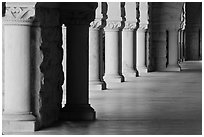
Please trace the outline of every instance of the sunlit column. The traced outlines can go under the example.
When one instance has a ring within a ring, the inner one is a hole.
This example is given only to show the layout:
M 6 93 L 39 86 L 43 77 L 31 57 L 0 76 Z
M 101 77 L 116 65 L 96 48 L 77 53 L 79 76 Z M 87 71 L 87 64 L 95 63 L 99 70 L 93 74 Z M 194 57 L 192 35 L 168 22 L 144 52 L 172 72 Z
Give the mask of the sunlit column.
M 102 53 L 102 30 L 104 26 L 104 21 L 102 13 L 102 3 L 100 2 L 98 2 L 98 6 L 96 10 L 95 16 L 95 20 L 90 23 L 89 32 L 89 89 L 92 90 L 101 90 L 106 88 L 106 84 L 103 79 L 102 74 L 101 74 L 103 66 Z
M 27 4 L 23 3 L 6 3 L 6 11 L 5 16 L 2 18 L 3 20 L 3 68 L 2 66 L 3 72 L 3 118 L 2 116 L 3 122 L 3 132 L 26 132 L 24 131 L 30 132 L 35 130 L 35 118 L 31 112 L 31 107 L 30 76 L 30 37 L 32 21 L 31 17 L 35 16 L 35 8 L 34 10 L 35 3 L 31 3 Z
M 105 28 L 104 27 L 105 35 L 105 73 L 104 77 L 103 77 L 106 83 L 113 82 L 121 82 L 124 80 L 122 75 L 121 72 L 121 30 L 122 25 L 121 10 L 121 3 L 117 2 L 108 2 L 108 8 L 107 15 L 108 17 Z

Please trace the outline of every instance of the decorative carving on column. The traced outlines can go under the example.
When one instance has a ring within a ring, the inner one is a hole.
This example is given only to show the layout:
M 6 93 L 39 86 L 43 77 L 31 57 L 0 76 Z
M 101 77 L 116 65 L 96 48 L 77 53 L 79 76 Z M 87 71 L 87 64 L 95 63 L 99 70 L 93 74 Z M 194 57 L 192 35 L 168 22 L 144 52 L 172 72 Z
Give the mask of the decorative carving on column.
M 136 28 L 137 30 L 138 24 L 135 22 L 125 22 L 125 27 L 124 25 L 123 31 L 134 31 Z
M 18 24 L 18 22 L 20 22 L 19 25 L 23 23 L 21 22 L 28 23 L 29 23 L 33 21 L 34 20 L 35 12 L 35 3 L 31 3 L 27 5 L 19 4 L 15 5 L 11 3 L 8 3 L 6 7 L 6 11 L 5 15 L 4 20 L 5 21 L 8 23 L 9 21 L 12 25 L 12 23 Z
M 118 31 L 123 28 L 124 24 L 123 26 L 124 23 L 119 21 L 107 21 L 107 23 L 104 29 L 107 31 L 110 30 L 111 31 L 115 31 L 113 30 Z
M 138 30 L 144 30 L 148 29 L 148 24 L 139 24 Z
M 102 28 L 103 26 L 102 25 L 102 21 L 100 20 L 95 20 L 90 23 L 90 27 L 89 28 L 94 30 L 98 30 Z

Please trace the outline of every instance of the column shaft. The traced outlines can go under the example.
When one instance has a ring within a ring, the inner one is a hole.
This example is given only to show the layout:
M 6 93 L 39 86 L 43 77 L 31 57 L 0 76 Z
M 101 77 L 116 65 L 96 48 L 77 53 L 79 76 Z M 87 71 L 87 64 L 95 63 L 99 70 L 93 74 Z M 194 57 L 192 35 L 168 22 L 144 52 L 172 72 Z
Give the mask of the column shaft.
M 120 47 L 119 40 L 119 31 L 106 31 L 105 29 L 105 71 L 104 80 L 107 82 L 122 82 L 123 80 L 122 76 L 120 74 L 120 57 L 119 52 Z
M 168 60 L 167 71 L 180 71 L 180 66 L 178 64 L 178 39 L 177 41 L 178 35 L 178 31 L 174 30 L 169 30 L 168 36 L 169 36 L 168 40 L 169 44 L 167 45 L 169 45 L 168 50 Z
M 3 79 L 4 83 L 3 90 L 4 94 L 3 99 L 4 97 L 3 120 L 3 132 L 26 131 L 35 131 L 35 118 L 31 112 L 31 102 L 30 95 L 31 97 L 30 88 L 30 26 L 18 25 L 8 25 L 4 24 L 4 42 L 3 46 L 4 50 L 4 58 L 3 73 L 4 77 Z
M 134 60 L 135 62 L 134 58 L 135 44 L 135 39 L 134 35 L 135 36 L 134 32 L 135 32 L 134 30 L 131 30 L 127 31 L 123 31 L 122 34 L 122 39 L 123 37 L 122 44 L 122 73 L 126 80 L 129 77 L 136 77 L 137 75 L 137 74 L 134 68 Z
M 101 90 L 106 88 L 105 83 L 103 80 L 101 72 L 102 66 L 102 61 L 101 57 L 102 51 L 102 43 L 101 38 L 102 38 L 100 34 L 101 34 L 101 30 L 99 29 L 94 29 L 90 28 L 89 31 L 89 89 L 92 90 Z
M 147 72 L 146 61 L 145 62 L 146 58 L 146 54 L 145 52 L 146 52 L 145 48 L 146 44 L 145 46 L 145 39 L 146 41 L 145 36 L 145 29 L 140 29 L 140 27 L 137 31 L 137 47 L 136 52 L 137 50 L 137 55 L 136 59 L 137 69 L 139 72 L 139 74 L 146 72 Z
M 89 62 L 88 55 L 89 51 L 88 42 L 88 25 L 69 25 L 67 30 L 67 77 L 67 81 L 66 104 L 62 112 L 61 119 L 68 120 L 94 120 L 95 118 L 95 111 L 90 107 L 88 97 L 89 99 L 88 90 L 88 78 L 89 74 L 88 73 L 88 66 Z

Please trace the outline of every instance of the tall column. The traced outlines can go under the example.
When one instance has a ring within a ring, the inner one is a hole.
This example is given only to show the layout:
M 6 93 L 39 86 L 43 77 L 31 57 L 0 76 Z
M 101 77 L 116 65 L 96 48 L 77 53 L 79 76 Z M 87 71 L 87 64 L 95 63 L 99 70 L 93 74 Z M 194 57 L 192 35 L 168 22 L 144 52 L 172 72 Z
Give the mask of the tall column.
M 121 3 L 117 2 L 108 2 L 108 9 L 107 13 L 108 17 L 105 28 L 104 27 L 105 35 L 105 73 L 104 77 L 103 77 L 106 83 L 119 82 L 123 82 L 124 80 L 124 79 L 121 73 L 121 43 L 120 34 L 122 26 L 121 9 Z
M 61 11 L 62 19 L 65 24 L 67 28 L 67 81 L 66 104 L 62 111 L 61 115 L 61 119 L 66 120 L 95 120 L 96 115 L 94 109 L 90 106 L 89 101 L 89 73 L 88 75 L 89 67 L 89 26 L 90 22 L 95 18 L 94 14 L 97 4 L 98 3 L 63 3 L 61 6 Z
M 32 114 L 31 109 L 30 76 L 30 31 L 32 23 L 32 18 L 35 14 L 35 8 L 34 10 L 35 3 L 6 3 L 6 12 L 3 18 L 3 67 L 2 66 L 3 72 L 3 118 L 2 116 L 3 121 L 2 126 L 3 128 L 3 132 L 30 132 L 35 130 L 35 118 Z
M 144 26 L 140 25 L 137 31 L 137 50 L 136 48 L 137 54 L 135 55 L 137 55 L 136 60 L 137 66 L 136 64 L 137 68 L 138 72 L 139 70 L 139 74 L 144 73 L 148 72 L 147 71 L 146 62 L 146 49 L 145 45 L 146 47 L 145 43 L 146 39 L 145 34 L 147 29 L 147 25 Z
M 146 32 L 148 28 L 148 6 L 147 2 L 140 2 L 139 8 L 140 14 L 140 19 L 139 17 L 140 21 L 139 26 L 137 30 L 137 43 L 136 46 L 137 44 L 136 52 L 137 50 L 136 56 L 137 54 L 136 61 L 136 67 L 139 73 L 140 74 L 145 73 L 147 72 L 146 59 Z
M 135 50 L 136 46 L 135 31 L 137 27 L 137 23 L 138 15 L 137 7 L 138 3 L 134 2 L 126 2 L 125 5 L 126 19 L 125 23 L 125 27 L 123 28 L 122 35 L 122 74 L 126 80 L 130 77 L 136 77 L 137 75 L 137 73 L 134 67 L 135 65 Z M 132 14 L 133 13 L 135 14 Z
M 168 60 L 167 71 L 180 71 L 180 67 L 178 63 L 178 30 L 176 29 L 169 29 L 168 34 Z
M 95 20 L 91 22 L 89 29 L 89 89 L 92 90 L 101 90 L 106 89 L 106 84 L 103 79 L 101 72 L 102 67 L 103 63 L 102 56 L 102 35 L 102 30 L 104 26 L 104 21 L 102 13 L 102 3 L 100 2 L 98 2 L 98 6 L 96 10 Z

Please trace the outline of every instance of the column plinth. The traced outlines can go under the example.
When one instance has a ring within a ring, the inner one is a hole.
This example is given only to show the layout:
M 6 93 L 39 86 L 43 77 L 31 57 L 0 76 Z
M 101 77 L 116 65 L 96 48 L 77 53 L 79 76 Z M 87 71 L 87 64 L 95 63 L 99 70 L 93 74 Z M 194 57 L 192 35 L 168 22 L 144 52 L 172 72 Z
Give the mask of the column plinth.
M 78 121 L 82 120 L 84 121 L 88 120 L 86 121 L 95 120 L 96 118 L 96 113 L 92 107 L 88 104 L 79 104 L 73 105 L 75 104 L 70 104 L 66 106 L 64 106 L 66 107 L 62 109 L 62 112 L 61 119 L 66 120 L 74 121 Z

